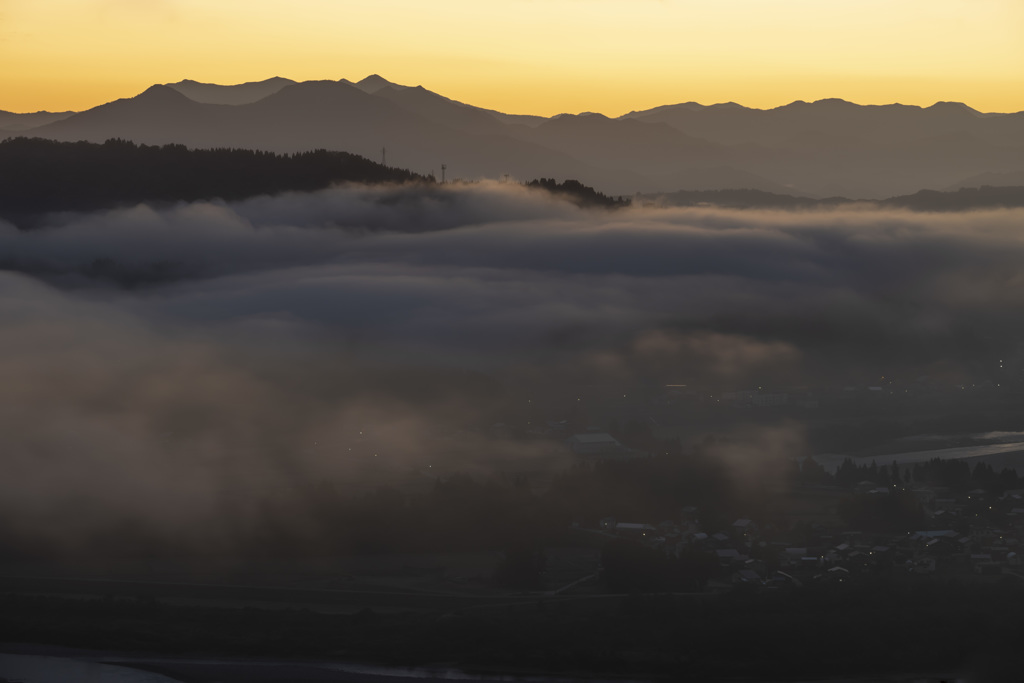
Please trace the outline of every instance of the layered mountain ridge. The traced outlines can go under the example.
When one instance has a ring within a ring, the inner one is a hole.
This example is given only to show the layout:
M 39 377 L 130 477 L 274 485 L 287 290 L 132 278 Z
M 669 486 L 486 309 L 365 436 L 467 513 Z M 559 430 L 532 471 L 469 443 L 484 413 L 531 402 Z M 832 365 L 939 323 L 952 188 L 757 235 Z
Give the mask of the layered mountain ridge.
M 447 178 L 572 177 L 609 194 L 746 189 L 819 197 L 882 198 L 921 190 L 968 187 L 975 181 L 1024 178 L 1024 112 L 988 115 L 956 102 L 940 102 L 928 107 L 908 105 L 860 105 L 837 99 L 793 103 L 772 109 L 752 109 L 733 103 L 706 105 L 689 102 L 636 111 L 614 118 L 592 113 L 547 117 L 506 114 L 453 100 L 419 86 L 403 86 L 373 74 L 360 81 L 294 81 L 283 78 L 227 86 L 190 81 L 153 86 L 135 97 L 117 100 L 80 113 L 0 114 L 0 135 L 27 135 L 67 141 L 121 138 L 144 144 L 176 143 L 198 148 L 229 147 L 288 153 L 322 149 L 350 152 L 439 177 L 442 164 L 447 167 Z

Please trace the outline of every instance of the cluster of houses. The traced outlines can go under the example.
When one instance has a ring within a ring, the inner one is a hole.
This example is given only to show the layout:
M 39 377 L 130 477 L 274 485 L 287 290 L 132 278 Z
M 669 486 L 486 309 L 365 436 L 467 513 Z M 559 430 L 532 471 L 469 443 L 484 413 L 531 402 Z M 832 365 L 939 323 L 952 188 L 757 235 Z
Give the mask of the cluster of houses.
M 913 534 L 912 539 L 922 545 L 929 554 L 961 565 L 968 564 L 978 574 L 1019 574 L 1024 579 L 1021 556 L 1024 551 L 1024 490 L 1011 490 L 997 495 L 978 488 L 956 496 L 941 488 L 935 489 L 922 487 L 912 491 L 928 512 L 932 526 L 938 528 Z
M 932 499 L 927 528 L 909 532 L 885 534 L 823 528 L 790 535 L 770 527 L 763 529 L 751 519 L 739 518 L 726 528 L 712 531 L 701 528 L 695 508 L 683 509 L 680 522 L 668 521 L 652 524 L 604 518 L 600 523 L 600 531 L 607 536 L 630 538 L 676 557 L 686 552 L 704 552 L 715 557 L 719 567 L 719 584 L 766 586 L 801 585 L 806 582 L 844 582 L 863 574 L 898 573 L 909 575 L 988 576 L 1013 576 L 1024 581 L 1024 491 L 1011 491 L 997 497 L 977 489 L 966 494 Z M 973 511 L 980 509 L 992 511 L 989 517 Z M 876 486 L 866 495 L 881 495 Z M 799 536 L 803 543 L 791 542 Z

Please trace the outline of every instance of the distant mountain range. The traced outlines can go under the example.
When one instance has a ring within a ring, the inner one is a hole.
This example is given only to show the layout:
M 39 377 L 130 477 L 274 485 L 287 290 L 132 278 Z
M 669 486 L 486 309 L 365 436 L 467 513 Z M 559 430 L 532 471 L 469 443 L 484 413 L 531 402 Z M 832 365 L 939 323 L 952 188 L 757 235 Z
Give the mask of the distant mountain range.
M 135 97 L 114 101 L 80 113 L 0 114 L 0 135 L 28 135 L 67 141 L 121 138 L 147 144 L 179 143 L 198 148 L 229 147 L 266 150 L 281 153 L 324 149 L 351 152 L 417 172 L 440 175 L 444 163 L 449 178 L 510 177 L 522 180 L 537 177 L 573 178 L 609 194 L 746 189 L 809 197 L 883 198 L 929 189 L 945 190 L 984 185 L 1024 185 L 1024 113 L 985 114 L 958 103 L 939 103 L 927 108 L 906 105 L 862 106 L 840 100 L 803 101 L 768 110 L 750 109 L 733 103 L 704 106 L 693 102 L 659 107 L 614 118 L 592 113 L 549 117 L 509 115 L 452 100 L 418 86 L 402 86 L 375 75 L 354 83 L 346 80 L 297 82 L 282 78 L 230 86 L 185 81 L 152 87 Z
M 896 208 L 928 212 L 947 212 L 1024 207 L 1024 183 L 1017 186 L 989 186 L 962 188 L 950 191 L 921 190 L 913 194 L 896 196 L 878 200 L 860 201 L 838 196 L 818 199 L 746 189 L 692 191 L 684 190 L 671 193 L 649 194 L 638 194 L 635 198 L 639 206 L 661 206 L 691 207 L 708 206 L 737 209 L 779 209 L 788 210 L 811 209 L 825 209 L 861 204 L 885 208 Z

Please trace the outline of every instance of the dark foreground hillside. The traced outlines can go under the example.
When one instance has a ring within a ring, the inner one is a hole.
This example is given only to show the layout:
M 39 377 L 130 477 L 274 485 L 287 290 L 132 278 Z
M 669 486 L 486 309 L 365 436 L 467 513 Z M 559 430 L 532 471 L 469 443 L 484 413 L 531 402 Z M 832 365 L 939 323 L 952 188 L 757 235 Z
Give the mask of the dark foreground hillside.
M 424 177 L 402 169 L 385 166 L 354 154 L 321 150 L 287 155 L 240 149 L 189 149 L 182 145 L 148 146 L 121 140 L 109 140 L 102 144 L 82 142 L 56 142 L 42 139 L 16 138 L 0 141 L 0 217 L 23 227 L 31 227 L 36 216 L 51 212 L 96 210 L 141 202 L 188 201 L 218 198 L 232 201 L 262 194 L 317 190 L 339 182 L 369 183 L 427 181 Z

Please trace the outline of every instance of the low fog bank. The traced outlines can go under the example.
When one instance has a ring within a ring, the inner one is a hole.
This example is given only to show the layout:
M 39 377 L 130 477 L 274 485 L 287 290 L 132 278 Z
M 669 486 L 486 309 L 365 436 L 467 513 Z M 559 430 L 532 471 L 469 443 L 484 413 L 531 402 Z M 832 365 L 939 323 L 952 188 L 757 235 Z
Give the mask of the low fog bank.
M 491 424 L 505 399 L 500 385 L 483 374 L 451 368 L 434 368 L 395 357 L 386 361 L 364 358 L 332 340 L 262 322 L 204 327 L 141 317 L 112 302 L 72 298 L 17 274 L 0 276 L 0 313 L 5 325 L 0 340 L 0 417 L 5 477 L 0 485 L 0 534 L 31 551 L 136 555 L 170 542 L 175 550 L 220 555 L 252 550 L 237 546 L 277 534 L 327 538 L 329 521 L 316 508 L 325 496 L 356 496 L 380 486 L 429 487 L 435 479 L 457 472 L 484 479 L 565 467 L 566 454 L 547 443 L 518 443 L 490 438 L 480 426 Z
M 826 371 L 829 379 L 928 371 L 931 364 L 966 372 L 980 372 L 979 364 L 1017 352 L 1021 241 L 1017 233 L 1024 211 L 1004 210 L 956 214 L 926 214 L 864 208 L 808 212 L 672 209 L 586 210 L 519 186 L 486 184 L 442 187 L 342 187 L 316 193 L 262 197 L 234 204 L 194 203 L 160 211 L 144 206 L 101 214 L 58 216 L 49 228 L 27 233 L 0 227 L 0 248 L 6 268 L 36 276 L 76 297 L 102 298 L 108 305 L 150 321 L 199 326 L 264 322 L 343 339 L 371 353 L 387 347 L 490 369 L 551 356 L 561 364 L 589 359 L 588 369 L 626 364 L 630 374 L 650 356 L 691 373 L 687 359 L 711 354 L 732 359 L 697 362 L 717 378 L 747 364 L 779 365 L 797 384 Z
M 228 552 L 254 529 L 329 536 L 331 519 L 317 508 L 325 490 L 344 498 L 398 481 L 423 486 L 454 472 L 505 479 L 569 466 L 557 440 L 510 438 L 506 431 L 562 415 L 580 429 L 617 415 L 584 398 L 679 383 L 709 393 L 757 387 L 819 387 L 938 377 L 950 382 L 1018 382 L 1008 369 L 1024 362 L 1021 210 L 927 214 L 859 208 L 797 213 L 683 209 L 588 210 L 518 186 L 483 184 L 435 187 L 342 187 L 306 194 L 53 217 L 49 226 L 28 233 L 0 225 L 0 424 L 3 436 L 0 531 L 21 543 L 76 552 L 148 539 L 177 539 L 183 547 Z M 745 437 L 722 458 L 737 472 L 749 459 L 754 481 L 765 481 L 764 464 L 804 452 L 800 426 Z

